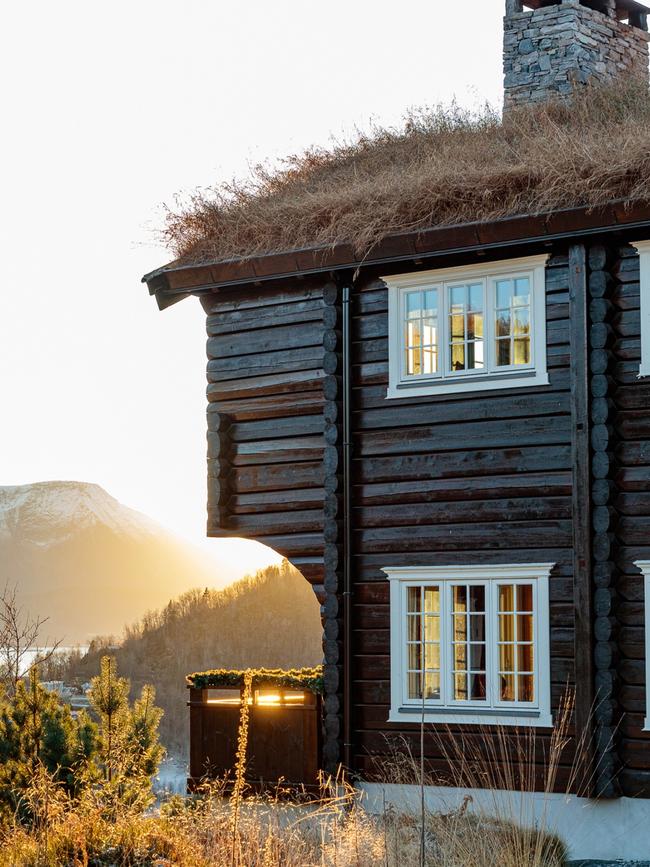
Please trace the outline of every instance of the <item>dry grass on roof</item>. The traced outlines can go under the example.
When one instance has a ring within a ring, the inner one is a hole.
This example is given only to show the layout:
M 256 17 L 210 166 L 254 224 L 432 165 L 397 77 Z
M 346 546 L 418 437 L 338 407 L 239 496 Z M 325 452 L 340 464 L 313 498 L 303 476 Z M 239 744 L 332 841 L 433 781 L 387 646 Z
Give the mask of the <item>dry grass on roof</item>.
M 168 213 L 163 236 L 177 257 L 185 263 L 200 263 L 349 242 L 362 257 L 380 240 L 391 233 L 582 206 L 596 207 L 615 199 L 650 200 L 650 96 L 646 85 L 632 84 L 609 89 L 583 89 L 569 102 L 533 106 L 510 113 L 504 122 L 491 107 L 472 113 L 455 105 L 410 113 L 401 128 L 378 128 L 327 149 L 316 148 L 288 158 L 277 168 L 256 167 L 249 178 L 192 195 Z

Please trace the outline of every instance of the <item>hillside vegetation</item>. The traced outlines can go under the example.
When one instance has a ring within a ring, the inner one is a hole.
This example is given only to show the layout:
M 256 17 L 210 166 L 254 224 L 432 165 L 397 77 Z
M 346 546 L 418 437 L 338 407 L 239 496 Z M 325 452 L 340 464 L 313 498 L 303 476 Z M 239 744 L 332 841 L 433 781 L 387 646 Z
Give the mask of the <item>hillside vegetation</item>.
M 138 691 L 147 683 L 156 688 L 157 703 L 164 711 L 161 727 L 162 739 L 168 749 L 185 754 L 187 747 L 187 717 L 185 676 L 192 672 L 215 668 L 244 668 L 248 667 L 291 668 L 315 665 L 322 661 L 321 638 L 322 634 L 318 603 L 311 587 L 299 572 L 286 562 L 278 566 L 271 566 L 222 590 L 193 590 L 172 601 L 163 609 L 146 614 L 139 622 L 125 630 L 123 641 L 109 652 L 116 657 L 120 672 L 130 679 L 133 688 Z M 82 659 L 71 655 L 63 667 L 50 666 L 42 676 L 81 682 L 88 681 L 98 670 L 101 656 L 106 652 L 107 642 L 97 640 Z

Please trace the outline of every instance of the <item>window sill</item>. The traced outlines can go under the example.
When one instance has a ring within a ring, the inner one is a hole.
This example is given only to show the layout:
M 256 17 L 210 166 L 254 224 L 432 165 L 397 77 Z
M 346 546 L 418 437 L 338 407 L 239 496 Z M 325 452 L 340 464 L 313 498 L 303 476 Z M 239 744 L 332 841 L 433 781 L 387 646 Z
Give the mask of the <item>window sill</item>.
M 445 381 L 431 381 L 427 383 L 401 383 L 396 386 L 390 386 L 387 391 L 387 399 L 443 395 L 467 392 L 475 392 L 527 387 L 544 386 L 549 384 L 549 377 L 547 372 L 541 373 L 530 372 L 512 376 L 468 377 L 461 379 L 449 379 Z
M 512 711 L 493 710 L 485 711 L 475 709 L 458 712 L 453 709 L 425 710 L 424 719 L 425 724 L 488 726 L 511 726 L 549 728 L 553 728 L 553 720 L 552 715 L 535 710 L 529 711 L 516 710 Z M 422 720 L 422 710 L 414 706 L 390 711 L 388 723 L 400 723 L 419 724 Z

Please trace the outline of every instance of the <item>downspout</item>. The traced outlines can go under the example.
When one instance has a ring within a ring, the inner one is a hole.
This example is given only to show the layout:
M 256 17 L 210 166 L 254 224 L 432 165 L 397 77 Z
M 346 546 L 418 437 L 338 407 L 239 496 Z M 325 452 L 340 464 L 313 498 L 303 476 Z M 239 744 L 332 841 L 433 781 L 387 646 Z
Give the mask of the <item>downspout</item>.
M 343 648 L 344 655 L 343 666 L 343 763 L 346 770 L 351 771 L 352 751 L 351 713 L 352 685 L 352 590 L 351 567 L 351 451 L 351 370 L 350 285 L 346 282 L 342 289 L 343 382 L 342 406 L 343 424 L 343 514 L 344 526 L 343 545 L 344 549 L 343 566 Z

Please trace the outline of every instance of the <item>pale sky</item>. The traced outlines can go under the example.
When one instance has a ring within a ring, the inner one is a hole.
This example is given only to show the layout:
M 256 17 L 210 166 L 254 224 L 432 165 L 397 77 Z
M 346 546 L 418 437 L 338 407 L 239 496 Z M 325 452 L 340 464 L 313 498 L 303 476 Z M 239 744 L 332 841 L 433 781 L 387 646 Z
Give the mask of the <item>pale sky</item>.
M 248 164 L 319 144 L 375 121 L 397 123 L 407 108 L 452 99 L 468 105 L 501 99 L 501 43 L 504 0 L 270 0 L 61 0 L 3 4 L 0 31 L 2 154 L 0 161 L 0 235 L 3 261 L 0 294 L 0 484 L 18 484 L 49 479 L 71 479 L 99 483 L 114 496 L 195 542 L 203 541 L 205 520 L 205 388 L 204 321 L 199 302 L 190 298 L 161 314 L 140 281 L 142 274 L 168 261 L 171 255 L 157 244 L 152 231 L 162 223 L 161 206 L 176 194 L 245 173 Z M 253 569 L 269 558 L 249 547 L 213 541 L 209 544 Z

